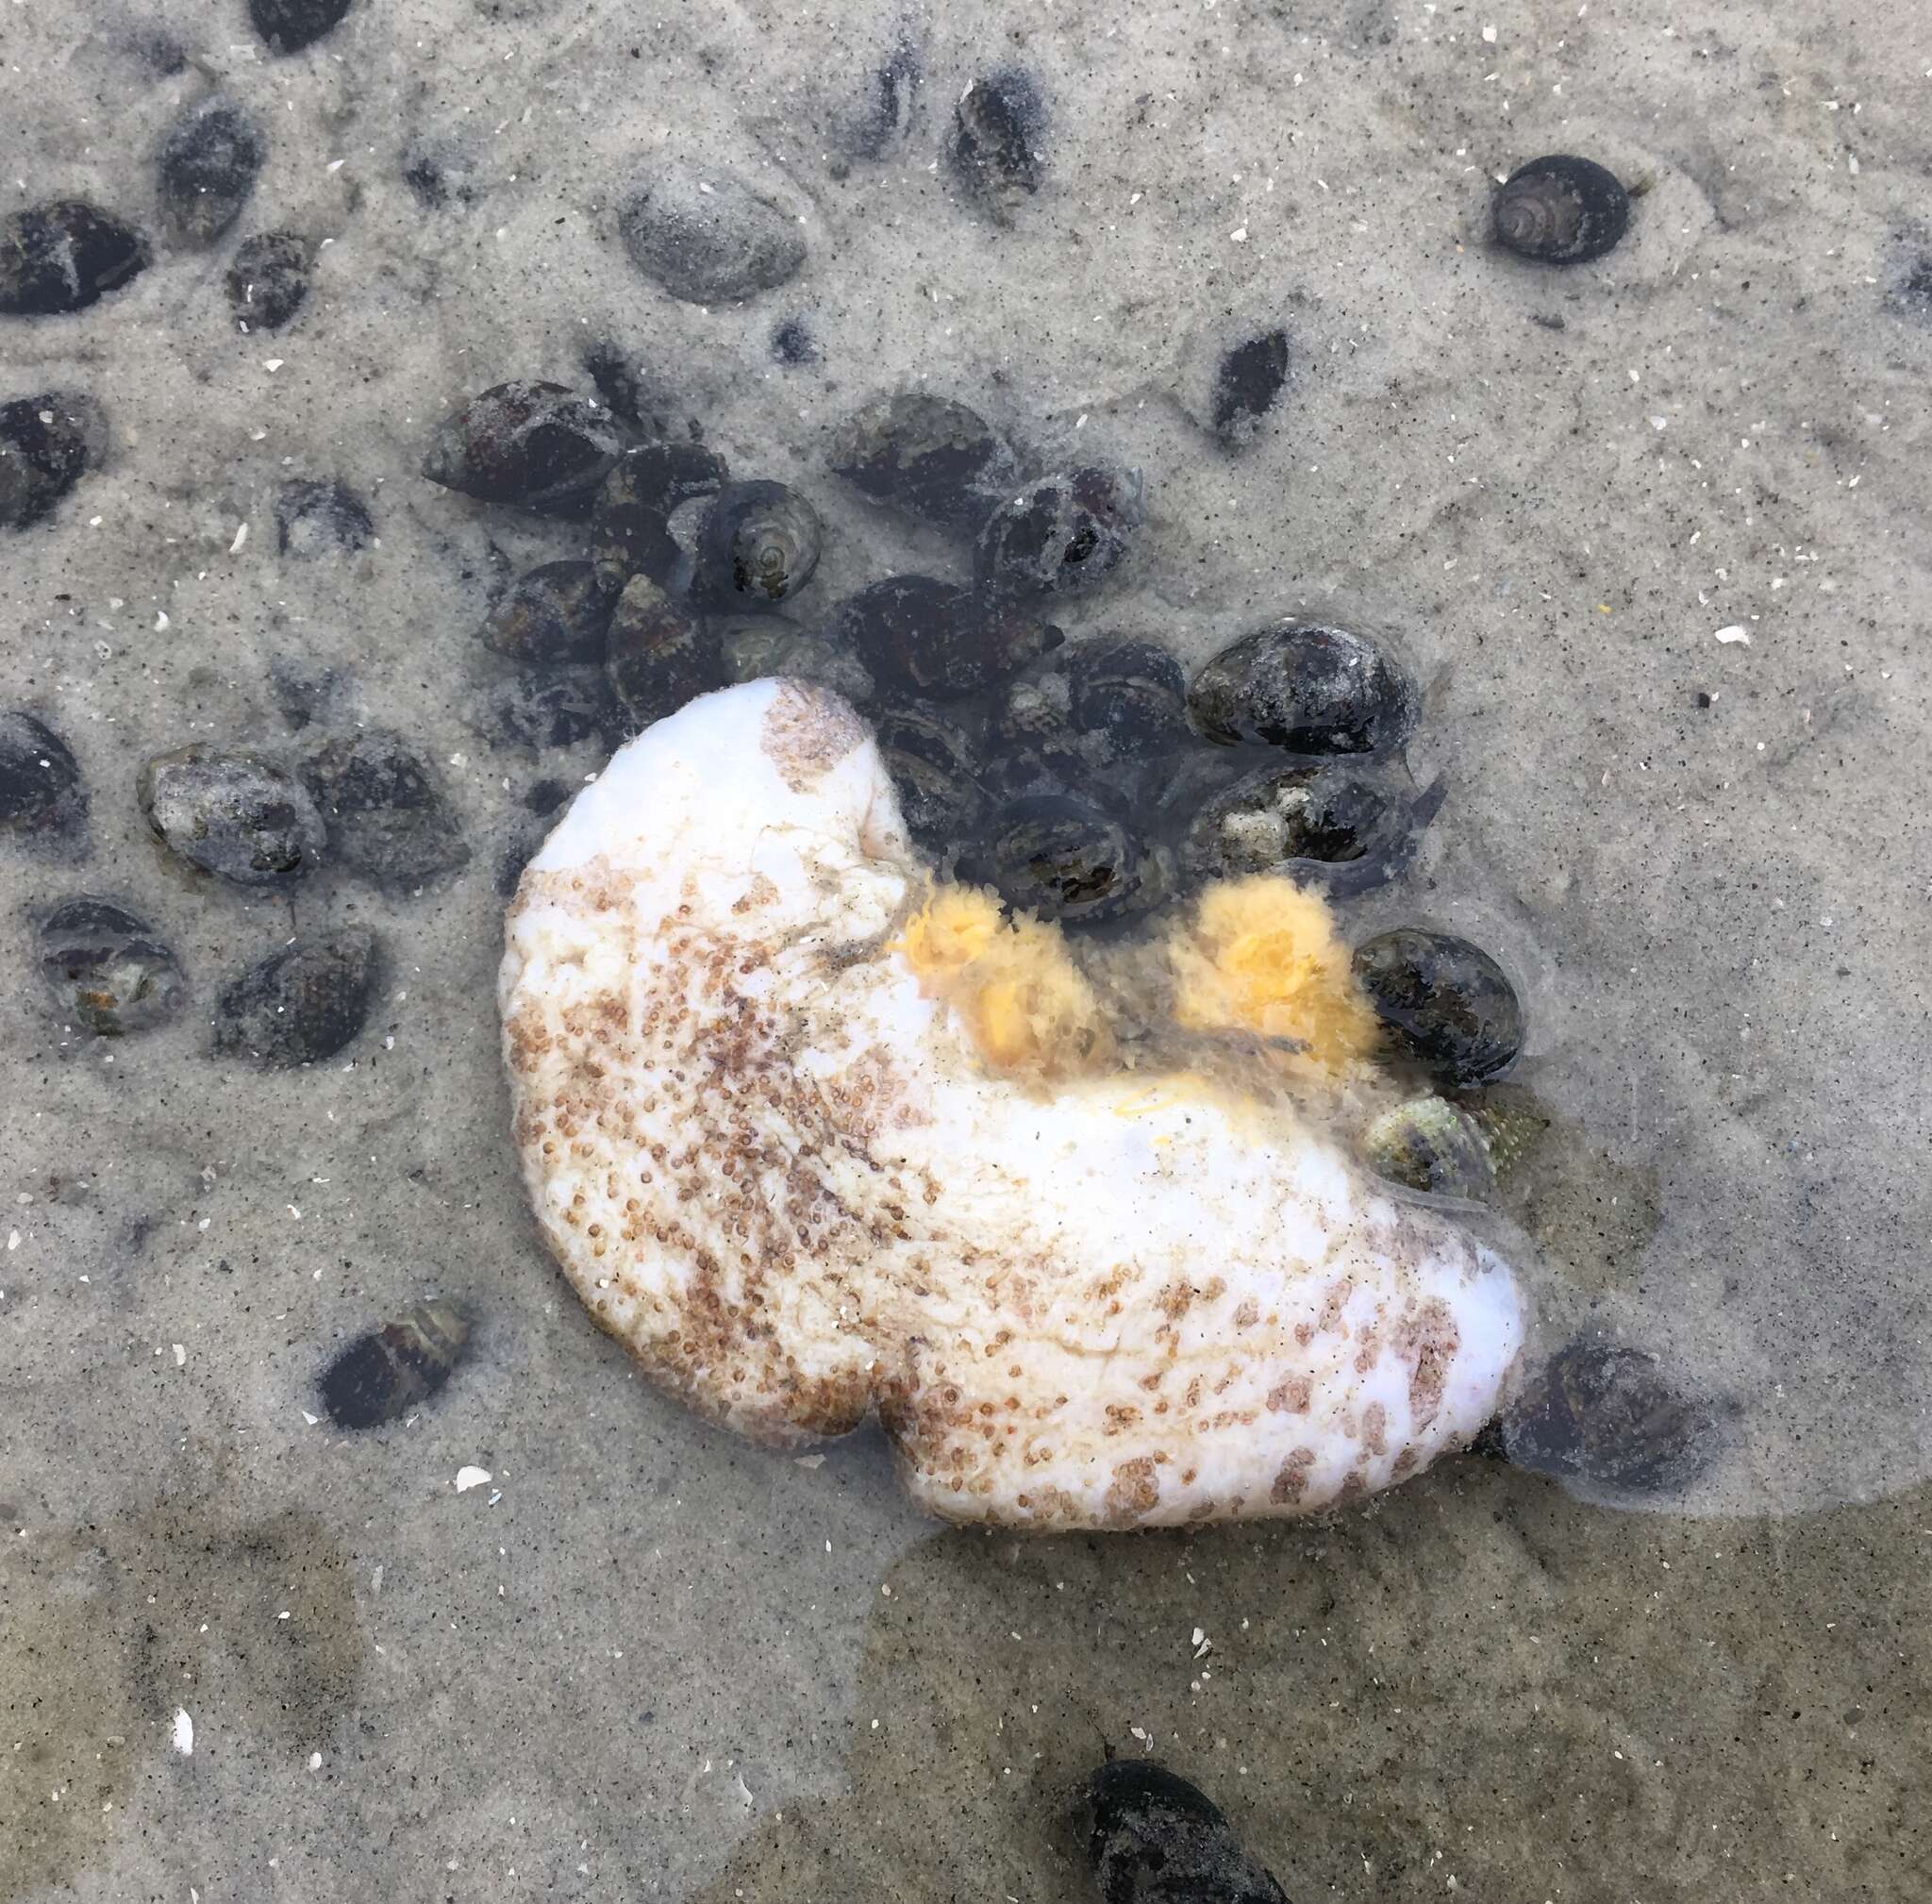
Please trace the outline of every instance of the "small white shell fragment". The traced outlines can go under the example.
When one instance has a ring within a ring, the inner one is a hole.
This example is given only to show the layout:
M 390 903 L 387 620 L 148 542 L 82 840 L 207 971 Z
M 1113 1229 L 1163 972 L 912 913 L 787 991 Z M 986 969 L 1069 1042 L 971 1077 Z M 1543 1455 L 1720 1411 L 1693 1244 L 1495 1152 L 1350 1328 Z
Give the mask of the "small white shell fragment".
M 454 1483 L 457 1492 L 460 1494 L 472 1488 L 491 1482 L 492 1477 L 490 1471 L 475 1465 L 466 1465 L 459 1469 Z
M 1730 644 L 1740 643 L 1749 646 L 1752 643 L 1752 636 L 1742 626 L 1733 625 L 1715 631 L 1715 640 L 1722 644 Z
M 517 1146 L 544 1239 L 597 1322 L 685 1404 L 755 1440 L 795 1448 L 878 1415 L 918 1504 L 954 1521 L 1053 1528 L 1127 1528 L 1312 1512 L 1387 1487 L 1469 1441 L 1493 1415 L 1524 1335 L 1521 1298 L 1507 1267 L 1441 1213 L 1390 1196 L 1287 1104 L 1123 1072 L 1065 1080 L 1043 1099 L 987 1067 L 959 1014 L 923 989 L 898 932 L 929 886 L 871 733 L 836 695 L 790 680 L 758 680 L 698 699 L 624 746 L 531 860 L 508 913 L 499 987 Z
M 177 1709 L 174 1716 L 171 1732 L 171 1743 L 174 1749 L 183 1756 L 192 1755 L 194 1736 L 193 1721 L 185 1709 Z

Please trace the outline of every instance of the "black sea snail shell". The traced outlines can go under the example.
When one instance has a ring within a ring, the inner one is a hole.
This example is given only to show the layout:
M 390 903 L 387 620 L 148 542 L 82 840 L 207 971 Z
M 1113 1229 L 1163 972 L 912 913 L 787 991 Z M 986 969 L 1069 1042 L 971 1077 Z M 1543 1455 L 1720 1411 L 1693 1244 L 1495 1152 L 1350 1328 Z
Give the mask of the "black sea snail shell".
M 699 561 L 706 597 L 720 604 L 775 605 L 798 593 L 819 564 L 824 527 L 816 510 L 806 498 L 784 484 L 767 479 L 727 484 L 719 493 L 705 522 Z
M 959 860 L 958 875 L 967 881 L 993 886 L 1010 908 L 1071 925 L 1097 923 L 1143 910 L 1158 899 L 1163 886 L 1132 833 L 1115 815 L 1073 795 L 1046 793 L 1025 796 L 1009 803 L 992 818 L 982 840 Z
M 1532 160 L 1518 169 L 1494 194 L 1493 222 L 1497 242 L 1524 259 L 1557 264 L 1582 263 L 1608 253 L 1625 234 L 1631 204 L 1626 190 L 1610 172 L 1594 161 L 1570 155 L 1549 155 Z

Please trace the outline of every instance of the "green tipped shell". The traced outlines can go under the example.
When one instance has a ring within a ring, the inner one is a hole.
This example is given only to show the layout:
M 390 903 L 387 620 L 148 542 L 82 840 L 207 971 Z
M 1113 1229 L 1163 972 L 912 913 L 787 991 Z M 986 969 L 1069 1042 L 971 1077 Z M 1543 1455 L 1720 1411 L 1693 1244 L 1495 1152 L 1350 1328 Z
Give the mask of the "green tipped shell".
M 1419 1191 L 1469 1200 L 1486 1200 L 1549 1127 L 1549 1118 L 1524 1092 L 1510 1092 L 1463 1105 L 1433 1094 L 1413 1097 L 1374 1118 L 1364 1134 L 1363 1150 L 1370 1166 L 1384 1178 Z
M 1486 1199 L 1495 1188 L 1495 1172 L 1488 1139 L 1474 1115 L 1439 1095 L 1414 1097 L 1374 1119 L 1364 1136 L 1364 1150 L 1370 1165 L 1379 1176 L 1415 1190 L 1471 1200 Z

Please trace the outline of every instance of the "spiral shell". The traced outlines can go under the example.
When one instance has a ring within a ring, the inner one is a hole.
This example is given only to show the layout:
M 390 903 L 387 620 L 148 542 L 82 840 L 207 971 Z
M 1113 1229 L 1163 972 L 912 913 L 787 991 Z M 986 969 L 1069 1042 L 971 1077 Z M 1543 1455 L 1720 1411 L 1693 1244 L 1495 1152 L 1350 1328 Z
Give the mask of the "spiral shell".
M 597 560 L 613 566 L 626 576 L 642 573 L 660 585 L 669 585 L 679 566 L 682 551 L 670 527 L 670 518 L 691 501 L 714 496 L 730 479 L 725 459 L 696 442 L 662 441 L 643 443 L 626 452 L 602 481 L 591 518 L 591 553 Z
M 1496 239 L 1504 247 L 1526 259 L 1561 265 L 1588 261 L 1608 253 L 1624 235 L 1630 209 L 1629 193 L 1611 173 L 1594 161 L 1569 155 L 1550 155 L 1531 160 L 1515 172 L 1494 195 L 1493 221 Z
M 725 485 L 706 517 L 699 554 L 699 572 L 706 597 L 722 605 L 774 606 L 798 593 L 816 569 L 822 549 L 823 525 L 815 509 L 800 493 L 776 481 L 757 480 Z
M 41 926 L 38 945 L 42 975 L 63 1014 L 99 1036 L 114 1037 L 153 1028 L 173 1014 L 186 992 L 185 981 L 175 955 L 147 922 L 105 899 L 85 895 L 64 901 Z
M 81 310 L 94 304 L 107 292 L 146 269 L 152 259 L 152 247 L 145 234 L 84 200 L 58 200 L 22 208 L 0 218 L 0 315 L 51 315 Z
M 1374 1118 L 1363 1135 L 1364 1159 L 1379 1177 L 1415 1190 L 1468 1201 L 1481 1201 L 1495 1188 L 1495 1169 L 1487 1138 L 1475 1116 L 1438 1094 L 1413 1098 Z
M 808 243 L 793 216 L 738 175 L 708 169 L 703 173 L 681 160 L 661 159 L 647 169 L 620 206 L 617 225 L 626 251 L 639 271 L 678 300 L 700 305 L 738 302 L 787 282 L 803 268 Z

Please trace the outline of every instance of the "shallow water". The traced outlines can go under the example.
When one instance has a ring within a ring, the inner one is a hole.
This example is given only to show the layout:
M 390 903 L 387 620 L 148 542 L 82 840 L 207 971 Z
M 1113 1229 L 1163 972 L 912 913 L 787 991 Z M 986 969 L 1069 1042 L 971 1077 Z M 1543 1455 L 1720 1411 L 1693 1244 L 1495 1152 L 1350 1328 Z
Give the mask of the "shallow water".
M 212 75 L 268 128 L 266 166 L 236 228 L 68 317 L 0 319 L 1 397 L 76 386 L 108 411 L 110 453 L 45 522 L 4 532 L 5 694 L 66 738 L 92 802 L 85 843 L 0 839 L 9 1212 L 0 1261 L 0 1896 L 496 1895 L 1086 1896 L 1060 1797 L 1105 1751 L 1159 1755 L 1207 1786 L 1296 1898 L 1919 1898 L 1930 1893 L 1924 1122 L 1927 752 L 1916 640 L 1932 608 L 1922 461 L 1932 338 L 1915 286 L 1932 149 L 1911 8 L 1508 7 L 1301 6 L 668 10 L 438 0 L 403 17 L 365 0 L 308 53 L 268 58 L 240 8 L 29 5 L 7 13 L 0 148 L 19 203 L 81 194 L 154 230 L 154 148 Z M 649 1394 L 546 1263 L 512 1167 L 493 1006 L 502 860 L 531 835 L 530 789 L 595 773 L 599 749 L 499 745 L 478 711 L 510 672 L 476 640 L 493 587 L 575 546 L 571 526 L 462 500 L 417 475 L 436 421 L 486 385 L 526 375 L 588 386 L 583 354 L 606 339 L 647 370 L 652 407 L 819 505 L 828 545 L 799 618 L 891 569 L 964 575 L 960 547 L 863 503 L 822 468 L 828 429 L 873 391 L 921 382 L 976 406 L 1046 466 L 1109 458 L 1145 471 L 1150 525 L 1118 580 L 1054 619 L 1165 640 L 1190 663 L 1285 612 L 1389 633 L 1425 687 L 1411 764 L 1448 794 L 1399 882 L 1345 902 L 1351 937 L 1420 919 L 1487 945 L 1523 984 L 1532 1030 L 1523 1072 L 1558 1121 L 1507 1210 L 1554 1335 L 1605 1326 L 1740 1410 L 1724 1461 L 1668 1509 L 1616 1512 L 1490 1462 L 1463 1461 L 1319 1524 L 1026 1543 L 938 1529 L 907 1509 L 870 1434 L 807 1464 L 741 1446 Z M 134 794 L 141 761 L 196 739 L 287 749 L 361 726 L 400 729 L 441 771 L 469 862 L 421 894 L 386 893 L 334 864 L 269 897 L 208 883 L 151 842 Z M 646 152 L 740 171 L 803 219 L 805 269 L 739 307 L 677 304 L 638 275 L 613 210 Z M 389 960 L 364 1033 L 311 1069 L 264 1075 L 208 1052 L 221 985 L 295 933 L 359 923 L 383 935 Z M 38 918 L 76 893 L 114 896 L 158 928 L 187 974 L 188 1006 L 164 1028 L 111 1043 L 63 1027 L 31 972 Z M 1486 243 L 1487 180 L 1543 150 L 1583 150 L 1648 185 L 1622 246 L 1593 267 L 1540 270 Z M 475 1315 L 471 1355 L 406 1426 L 346 1437 L 319 1418 L 316 1378 L 341 1344 L 433 1294 Z M 955 99 L 974 75 L 1017 62 L 1037 74 L 1049 111 L 1041 184 L 1002 227 L 962 200 L 939 158 Z M 236 330 L 222 283 L 237 241 L 276 227 L 326 240 L 305 309 L 272 336 Z M 1268 323 L 1290 332 L 1290 386 L 1251 446 L 1229 454 L 1203 427 L 1220 350 Z M 375 542 L 349 554 L 278 553 L 275 500 L 291 479 L 341 481 L 368 503 Z M 867 139 L 866 72 L 886 65 L 895 130 Z M 773 329 L 798 316 L 820 355 L 781 362 Z

